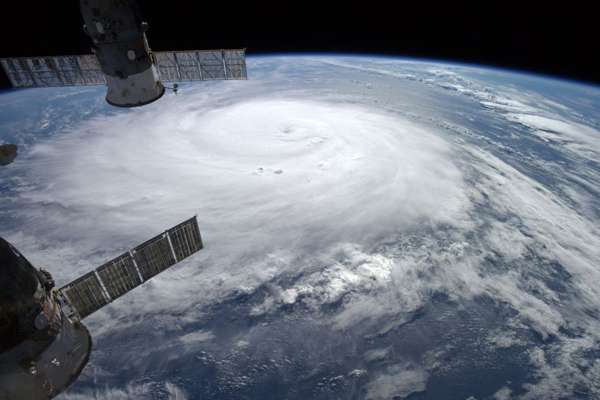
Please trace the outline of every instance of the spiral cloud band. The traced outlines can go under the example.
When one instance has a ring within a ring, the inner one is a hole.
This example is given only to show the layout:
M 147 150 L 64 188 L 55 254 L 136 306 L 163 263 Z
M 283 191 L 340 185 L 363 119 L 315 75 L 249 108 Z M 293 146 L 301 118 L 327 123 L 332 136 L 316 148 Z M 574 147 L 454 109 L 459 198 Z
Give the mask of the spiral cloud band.
M 500 398 L 565 398 L 581 387 L 596 395 L 600 364 L 591 355 L 599 342 L 600 270 L 600 236 L 597 226 L 597 184 L 595 128 L 564 106 L 537 94 L 490 83 L 485 87 L 464 68 L 385 60 L 302 58 L 302 75 L 286 58 L 249 60 L 256 72 L 251 81 L 183 87 L 181 93 L 140 109 L 101 114 L 67 125 L 49 139 L 36 141 L 16 163 L 10 187 L 14 204 L 2 206 L 22 227 L 4 232 L 36 264 L 49 266 L 59 283 L 64 283 L 126 249 L 193 214 L 197 214 L 206 248 L 197 256 L 148 283 L 87 319 L 99 344 L 80 383 L 67 398 L 142 397 L 153 390 L 142 378 L 153 371 L 178 371 L 196 383 L 198 370 L 216 371 L 211 381 L 227 394 L 274 382 L 297 382 L 296 370 L 313 371 L 302 379 L 325 376 L 314 383 L 324 398 L 334 386 L 370 399 L 400 398 L 445 387 L 484 371 L 494 371 L 494 392 L 478 394 Z M 185 379 L 164 372 L 161 393 L 186 397 Z M 129 365 L 135 378 L 123 384 L 110 366 Z M 114 387 L 98 395 L 92 383 L 100 377 Z M 126 342 L 137 351 L 116 354 L 110 349 Z M 130 338 L 144 334 L 144 344 Z

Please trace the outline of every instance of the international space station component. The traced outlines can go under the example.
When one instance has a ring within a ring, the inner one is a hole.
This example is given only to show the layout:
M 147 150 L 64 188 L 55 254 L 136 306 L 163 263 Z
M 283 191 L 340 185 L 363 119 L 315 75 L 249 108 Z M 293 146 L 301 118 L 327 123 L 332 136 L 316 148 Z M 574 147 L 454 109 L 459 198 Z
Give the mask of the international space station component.
M 245 56 L 245 49 L 174 51 L 154 52 L 150 49 L 145 33 L 148 29 L 148 24 L 142 21 L 137 5 L 134 0 L 80 0 L 81 13 L 85 22 L 84 29 L 92 41 L 94 54 L 62 56 L 9 58 L 0 59 L 0 63 L 14 87 L 45 87 L 56 86 L 107 85 L 106 101 L 113 106 L 130 107 L 145 105 L 159 99 L 165 92 L 164 82 L 215 80 L 234 80 L 247 79 Z
M 12 144 L 3 144 L 1 145 L 0 146 L 0 166 L 4 166 L 9 164 L 13 162 L 17 155 L 17 151 L 18 149 L 16 145 Z
M 54 280 L 48 271 L 34 268 L 20 252 L 4 239 L 0 238 L 0 400 L 28 399 L 33 400 L 52 398 L 66 388 L 77 378 L 88 361 L 92 345 L 91 336 L 81 320 L 135 288 L 156 275 L 202 249 L 203 245 L 196 218 L 193 217 L 111 260 L 59 289 L 54 289 Z

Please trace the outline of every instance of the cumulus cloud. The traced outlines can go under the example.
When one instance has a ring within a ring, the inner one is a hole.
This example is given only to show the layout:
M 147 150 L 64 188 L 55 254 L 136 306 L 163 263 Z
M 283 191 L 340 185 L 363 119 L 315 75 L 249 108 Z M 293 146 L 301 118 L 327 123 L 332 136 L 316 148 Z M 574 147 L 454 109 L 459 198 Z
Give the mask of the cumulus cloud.
M 544 139 L 553 140 L 558 142 L 566 147 L 583 154 L 588 154 L 592 157 L 600 153 L 600 146 L 598 143 L 599 131 L 593 128 L 571 120 L 559 119 L 554 115 L 551 117 L 535 114 L 511 113 L 507 114 L 508 119 L 519 123 L 531 128 L 533 133 Z
M 178 339 L 185 344 L 193 344 L 213 339 L 215 334 L 211 333 L 213 332 L 200 330 L 183 335 Z
M 376 362 L 385 360 L 385 359 L 389 354 L 391 350 L 390 348 L 384 348 L 380 349 L 375 349 L 367 351 L 364 355 L 365 360 L 369 362 Z
M 503 387 L 494 394 L 493 398 L 496 400 L 510 400 L 511 398 L 511 393 L 512 393 L 511 389 L 507 387 Z
M 414 393 L 425 391 L 428 374 L 423 370 L 419 368 L 405 364 L 401 365 L 395 365 L 390 367 L 383 373 L 379 375 L 367 384 L 367 393 L 366 398 L 370 400 L 380 400 L 403 399 Z
M 186 392 L 171 382 L 166 382 L 162 384 L 155 382 L 137 384 L 133 383 L 128 384 L 125 388 L 99 388 L 92 391 L 80 393 L 66 393 L 60 396 L 65 400 L 147 400 L 154 399 L 158 396 L 170 400 L 189 400 Z
M 390 282 L 393 261 L 380 254 L 366 254 L 355 245 L 344 243 L 330 249 L 329 254 L 322 254 L 321 260 L 332 264 L 312 273 L 304 275 L 290 287 L 273 291 L 272 296 L 266 298 L 262 304 L 255 306 L 254 315 L 271 312 L 279 306 L 292 304 L 298 301 L 313 309 L 318 310 L 321 306 L 338 302 L 351 293 L 354 296 L 364 293 L 375 292 L 386 287 Z M 344 325 L 351 325 L 347 321 Z

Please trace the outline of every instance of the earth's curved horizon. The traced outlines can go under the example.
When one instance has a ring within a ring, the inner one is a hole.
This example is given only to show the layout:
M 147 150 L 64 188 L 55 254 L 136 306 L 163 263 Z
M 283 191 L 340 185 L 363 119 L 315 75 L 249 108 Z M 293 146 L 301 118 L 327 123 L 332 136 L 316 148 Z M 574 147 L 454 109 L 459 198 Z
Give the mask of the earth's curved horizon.
M 16 246 L 34 265 L 51 270 L 59 286 L 156 233 L 196 213 L 207 248 L 85 320 L 94 338 L 94 351 L 80 378 L 60 399 L 493 399 L 592 399 L 600 397 L 600 105 L 600 87 L 512 71 L 392 57 L 306 54 L 248 57 L 248 81 L 182 83 L 178 95 L 169 94 L 145 107 L 122 110 L 105 104 L 103 87 L 34 89 L 0 93 L 0 143 L 17 143 L 20 156 L 0 171 L 0 234 Z

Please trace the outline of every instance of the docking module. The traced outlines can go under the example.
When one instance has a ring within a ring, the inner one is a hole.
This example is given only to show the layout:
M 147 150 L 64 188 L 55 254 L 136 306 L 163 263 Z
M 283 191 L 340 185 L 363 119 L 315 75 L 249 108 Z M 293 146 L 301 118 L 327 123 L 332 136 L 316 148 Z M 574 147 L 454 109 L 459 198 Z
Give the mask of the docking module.
M 14 88 L 68 86 L 107 85 L 106 101 L 111 105 L 123 107 L 132 107 L 145 105 L 159 99 L 165 92 L 164 82 L 215 80 L 234 80 L 247 79 L 245 56 L 245 49 L 217 50 L 167 51 L 154 52 L 150 49 L 146 35 L 149 25 L 142 20 L 137 3 L 133 0 L 80 0 L 80 10 L 85 23 L 83 29 L 92 41 L 92 54 L 63 56 L 3 58 L 0 63 Z M 172 89 L 176 92 L 178 85 L 174 83 Z
M 49 399 L 57 395 L 75 381 L 87 363 L 92 349 L 92 339 L 82 320 L 104 306 L 112 302 L 156 275 L 202 249 L 203 243 L 195 216 L 111 260 L 58 289 L 51 274 L 43 269 L 36 269 L 18 250 L 5 240 L 0 237 L 0 400 L 26 399 L 30 400 Z

